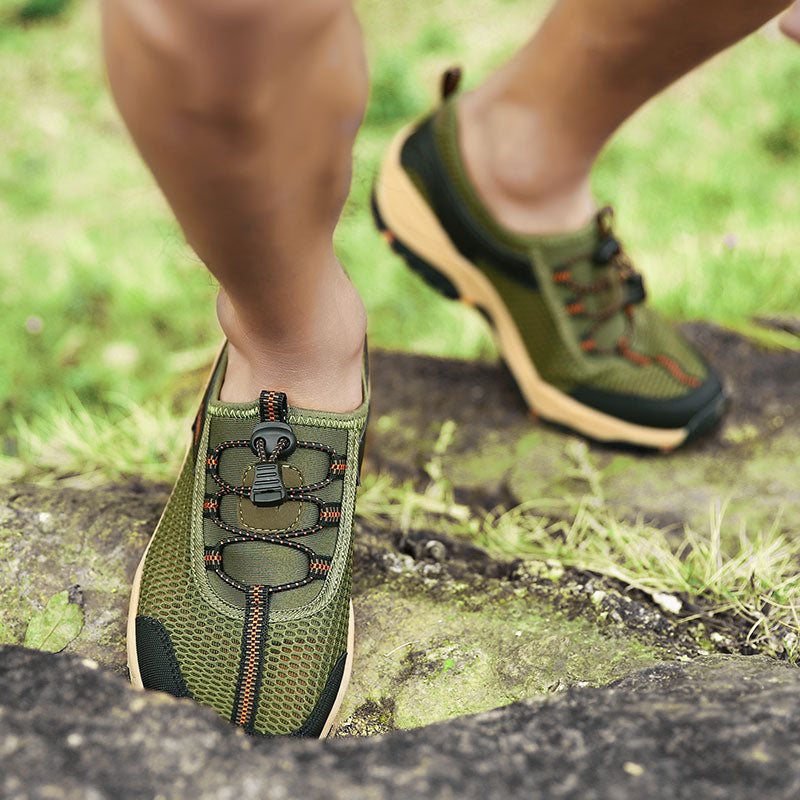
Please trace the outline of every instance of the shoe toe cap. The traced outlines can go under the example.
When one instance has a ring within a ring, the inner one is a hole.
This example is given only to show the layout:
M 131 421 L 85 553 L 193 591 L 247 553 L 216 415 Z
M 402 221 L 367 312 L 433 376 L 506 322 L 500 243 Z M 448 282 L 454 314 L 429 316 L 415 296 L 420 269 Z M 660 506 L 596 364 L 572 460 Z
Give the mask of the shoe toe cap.
M 676 397 L 665 399 L 650 398 L 639 395 L 613 392 L 587 385 L 579 385 L 569 393 L 572 398 L 599 411 L 634 424 L 661 429 L 687 429 L 689 437 L 698 435 L 712 428 L 721 417 L 727 404 L 727 398 L 719 378 L 713 370 L 709 369 L 705 380 L 698 386 Z
M 143 687 L 147 689 L 162 691 L 177 697 L 191 697 L 190 693 L 183 678 L 169 633 L 164 625 L 157 619 L 147 616 L 138 616 L 135 621 L 136 629 L 136 659 Z

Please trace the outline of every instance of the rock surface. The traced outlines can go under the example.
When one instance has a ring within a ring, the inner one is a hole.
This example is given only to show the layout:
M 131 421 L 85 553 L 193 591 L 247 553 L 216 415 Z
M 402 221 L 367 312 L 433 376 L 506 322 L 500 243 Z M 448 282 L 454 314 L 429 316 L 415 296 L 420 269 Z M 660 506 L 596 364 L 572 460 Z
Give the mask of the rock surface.
M 494 558 L 474 546 L 425 531 L 402 535 L 384 526 L 361 522 L 358 529 L 354 577 L 354 603 L 357 631 L 353 681 L 339 717 L 341 734 L 363 734 L 417 726 L 580 684 L 602 684 L 663 658 L 697 653 L 697 646 L 654 607 L 625 596 L 596 576 L 562 575 L 556 585 L 547 566 Z M 85 615 L 83 631 L 66 649 L 126 676 L 125 630 L 130 580 L 165 499 L 165 490 L 112 487 L 101 490 L 23 488 L 7 489 L 5 528 L 0 543 L 9 555 L 0 564 L 7 641 L 21 644 L 32 610 L 45 605 L 51 595 L 74 584 L 81 586 Z M 603 622 L 596 602 L 598 590 L 619 622 Z
M 620 800 L 645 797 L 655 800 L 786 800 L 800 795 L 800 670 L 759 657 L 708 656 L 688 663 L 663 663 L 636 672 L 611 687 L 575 689 L 547 700 L 523 701 L 490 712 L 383 737 L 322 741 L 249 739 L 191 701 L 136 691 L 92 662 L 73 656 L 55 656 L 13 647 L 1 647 L 0 662 L 0 794 L 10 798 L 82 798 L 144 797 L 285 799 L 292 797 L 361 800 L 424 798 L 567 798 Z
M 353 677 L 334 731 L 338 735 L 358 735 L 415 727 L 468 713 L 486 710 L 523 698 L 563 691 L 571 686 L 605 684 L 668 656 L 697 655 L 699 646 L 653 606 L 628 597 L 599 577 L 565 572 L 554 582 L 557 572 L 538 562 L 505 561 L 438 533 L 414 532 L 405 536 L 362 524 L 355 557 L 354 604 L 357 630 Z M 442 551 L 440 561 L 423 555 L 430 549 Z
M 22 642 L 28 621 L 35 610 L 44 607 L 49 597 L 71 586 L 79 586 L 82 590 L 86 621 L 80 637 L 72 647 L 73 651 L 121 670 L 125 665 L 124 620 L 133 574 L 165 504 L 169 486 L 133 483 L 86 490 L 30 486 L 0 487 L 0 642 Z
M 800 353 L 763 352 L 732 333 L 700 324 L 685 329 L 725 374 L 733 399 L 732 411 L 720 432 L 669 456 L 632 453 L 591 445 L 531 420 L 501 367 L 379 352 L 374 355 L 375 412 L 366 469 L 425 487 L 433 459 L 459 500 L 476 510 L 543 497 L 591 497 L 625 515 L 643 514 L 660 527 L 690 522 L 703 530 L 711 503 L 731 498 L 732 531 L 742 520 L 757 527 L 784 508 L 783 527 L 790 536 L 800 531 L 800 460 L 796 459 L 800 402 L 794 389 L 800 379 Z M 645 599 L 594 576 L 567 571 L 552 575 L 546 565 L 524 568 L 427 529 L 399 532 L 386 523 L 360 521 L 357 535 L 354 594 L 358 631 L 354 679 L 340 718 L 339 734 L 356 734 L 411 727 L 582 684 L 600 685 L 659 660 L 698 654 L 697 645 L 671 617 Z M 0 643 L 22 643 L 28 620 L 57 592 L 79 585 L 85 608 L 86 625 L 68 649 L 125 675 L 124 635 L 130 579 L 166 499 L 169 486 L 130 482 L 89 490 L 62 487 L 8 486 L 0 489 Z M 453 441 L 444 454 L 433 454 L 444 420 L 455 423 Z

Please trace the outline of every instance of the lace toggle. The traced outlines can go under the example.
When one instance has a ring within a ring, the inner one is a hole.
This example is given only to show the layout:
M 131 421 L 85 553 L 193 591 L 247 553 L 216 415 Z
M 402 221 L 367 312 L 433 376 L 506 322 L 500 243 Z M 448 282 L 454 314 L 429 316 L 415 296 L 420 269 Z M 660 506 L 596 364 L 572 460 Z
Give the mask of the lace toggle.
M 279 452 L 280 457 L 286 457 L 292 454 L 297 446 L 297 439 L 291 427 L 286 423 L 278 421 L 266 421 L 256 424 L 250 438 L 250 447 L 257 456 L 264 458 L 263 453 L 272 454 L 283 438 L 285 441 Z
M 256 425 L 250 438 L 250 447 L 260 460 L 254 467 L 254 475 L 250 495 L 251 502 L 255 505 L 261 507 L 277 506 L 286 501 L 287 493 L 282 477 L 281 466 L 278 462 L 278 458 L 285 458 L 297 448 L 297 439 L 289 425 L 280 421 L 265 421 Z
M 251 488 L 250 499 L 255 506 L 276 506 L 285 502 L 287 494 L 281 475 L 281 466 L 276 462 L 261 462 L 255 465 L 253 483 Z

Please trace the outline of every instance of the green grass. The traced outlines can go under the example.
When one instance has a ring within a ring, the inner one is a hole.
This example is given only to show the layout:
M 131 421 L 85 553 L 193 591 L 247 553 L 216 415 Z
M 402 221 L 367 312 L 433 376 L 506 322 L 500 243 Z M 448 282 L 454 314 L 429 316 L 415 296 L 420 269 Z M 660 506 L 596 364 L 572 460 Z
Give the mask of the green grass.
M 0 24 L 6 23 L 11 25 L 31 23 L 59 16 L 65 12 L 73 0 L 0 0 Z
M 623 522 L 606 511 L 602 476 L 590 465 L 585 444 L 575 439 L 566 446 L 574 465 L 570 475 L 584 483 L 584 493 L 575 497 L 530 499 L 517 507 L 482 513 L 457 502 L 440 462 L 452 439 L 454 425 L 445 421 L 430 462 L 426 466 L 429 484 L 420 490 L 409 481 L 399 486 L 386 476 L 367 476 L 359 494 L 358 516 L 404 534 L 413 529 L 439 531 L 476 542 L 495 554 L 540 562 L 542 575 L 558 580 L 565 567 L 588 571 L 620 581 L 625 587 L 645 593 L 705 647 L 746 648 L 796 662 L 800 659 L 800 581 L 796 575 L 800 558 L 800 543 L 782 533 L 779 515 L 768 530 L 749 530 L 743 526 L 734 537 L 725 521 L 725 507 L 711 506 L 707 531 L 663 529 L 640 521 Z
M 4 100 L 0 107 L 0 331 L 4 347 L 0 388 L 1 452 L 9 469 L 58 464 L 63 471 L 116 475 L 131 472 L 168 476 L 181 452 L 171 437 L 181 419 L 191 414 L 195 389 L 219 339 L 213 315 L 214 284 L 190 251 L 115 113 L 103 79 L 95 4 L 76 0 L 62 14 L 27 24 L 0 14 L 0 68 L 4 77 Z M 793 223 L 799 197 L 800 113 L 795 90 L 800 73 L 800 52 L 793 46 L 761 32 L 676 86 L 635 117 L 604 154 L 594 176 L 598 199 L 616 203 L 620 228 L 630 250 L 647 275 L 654 303 L 675 319 L 703 317 L 749 331 L 754 315 L 798 314 L 800 275 L 792 260 L 800 248 L 800 229 Z M 523 42 L 549 4 L 543 0 L 504 0 L 489 4 L 475 0 L 445 0 L 434 9 L 419 0 L 399 4 L 362 0 L 360 7 L 371 65 L 373 91 L 364 128 L 359 136 L 352 196 L 336 237 L 339 252 L 367 303 L 372 345 L 469 358 L 495 358 L 481 320 L 470 311 L 444 301 L 406 271 L 374 232 L 365 206 L 380 154 L 394 131 L 433 103 L 440 70 L 457 61 L 467 66 L 467 85 L 476 83 Z M 103 438 L 125 440 L 131 412 L 151 419 L 141 439 L 119 449 L 113 466 Z M 793 345 L 795 336 L 767 332 L 761 339 L 772 345 Z M 4 0 L 4 12 L 31 4 Z M 87 438 L 66 435 L 71 425 Z M 82 427 L 88 418 L 99 431 Z
M 607 576 L 645 593 L 684 626 L 696 620 L 712 623 L 706 630 L 692 632 L 701 640 L 714 630 L 713 619 L 724 619 L 733 643 L 795 662 L 800 658 L 800 582 L 797 578 L 800 544 L 780 533 L 778 522 L 767 531 L 743 531 L 733 545 L 722 547 L 720 532 L 724 516 L 718 509 L 710 509 L 709 531 L 686 530 L 679 536 L 643 523 L 623 523 L 586 499 L 576 505 L 567 500 L 533 499 L 514 509 L 498 509 L 482 517 L 454 502 L 451 495 L 434 490 L 420 493 L 409 484 L 395 486 L 386 477 L 368 477 L 359 499 L 358 516 L 404 530 L 419 529 L 440 531 L 470 539 L 494 553 L 545 562 L 544 573 L 557 578 L 566 566 Z

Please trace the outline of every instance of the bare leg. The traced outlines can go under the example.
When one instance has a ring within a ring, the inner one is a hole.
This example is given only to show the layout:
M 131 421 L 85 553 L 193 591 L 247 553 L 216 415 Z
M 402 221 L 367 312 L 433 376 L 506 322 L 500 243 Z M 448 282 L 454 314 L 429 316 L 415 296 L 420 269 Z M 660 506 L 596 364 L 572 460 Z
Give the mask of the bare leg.
M 595 209 L 588 176 L 597 156 L 612 133 L 645 102 L 685 73 L 762 25 L 787 5 L 787 0 L 589 0 L 558 0 L 537 34 L 514 58 L 460 103 L 461 138 L 466 164 L 477 188 L 496 217 L 509 228 L 523 233 L 559 232 L 581 227 L 591 216 Z
M 366 320 L 362 302 L 334 256 L 331 237 L 350 185 L 351 149 L 366 103 L 367 81 L 359 27 L 349 0 L 170 0 L 103 0 L 105 52 L 113 94 L 135 141 L 169 201 L 191 245 L 221 284 L 218 305 L 219 320 L 230 343 L 229 366 L 222 392 L 222 400 L 249 401 L 264 387 L 286 391 L 295 405 L 335 411 L 351 410 L 361 402 L 360 371 Z
M 781 30 L 789 37 L 800 43 L 800 3 L 795 2 L 788 13 L 783 16 L 781 20 Z

